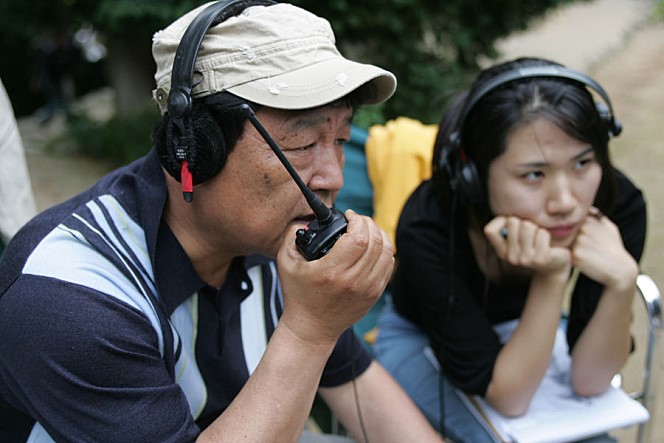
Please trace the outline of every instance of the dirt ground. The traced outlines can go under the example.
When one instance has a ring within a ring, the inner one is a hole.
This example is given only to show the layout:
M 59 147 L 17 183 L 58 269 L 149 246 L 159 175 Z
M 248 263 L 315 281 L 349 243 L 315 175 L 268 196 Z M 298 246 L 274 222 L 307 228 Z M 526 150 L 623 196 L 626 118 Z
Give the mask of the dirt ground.
M 559 61 L 574 69 L 585 71 L 601 84 L 610 97 L 616 115 L 624 125 L 622 134 L 611 141 L 611 153 L 615 165 L 626 173 L 643 191 L 648 204 L 648 236 L 641 270 L 652 277 L 660 289 L 664 290 L 664 23 L 655 24 L 645 19 L 652 4 L 646 1 L 595 0 L 573 4 L 536 24 L 522 35 L 516 35 L 499 44 L 505 58 L 527 55 L 535 55 Z M 648 319 L 639 299 L 635 307 L 634 328 L 637 344 L 636 352 L 624 370 L 624 387 L 629 393 L 640 388 Z M 664 443 L 664 350 L 663 337 L 659 337 L 657 358 L 651 370 L 656 374 L 654 390 L 656 401 L 655 408 L 651 412 L 652 433 L 646 443 Z M 621 442 L 636 442 L 636 427 L 610 433 Z
M 624 48 L 594 69 L 593 75 L 610 93 L 615 110 L 624 125 L 624 132 L 612 142 L 612 154 L 615 164 L 625 171 L 644 191 L 649 207 L 649 230 L 642 270 L 654 278 L 660 289 L 664 289 L 664 92 L 664 24 L 647 26 L 637 32 L 629 39 Z M 656 391 L 657 404 L 651 419 L 654 423 L 653 442 L 664 442 L 664 380 L 664 361 L 661 351 L 652 371 L 658 372 L 659 384 Z M 631 441 L 631 434 L 621 432 L 621 441 Z M 638 368 L 632 368 L 632 376 L 638 375 Z M 660 341 L 659 348 L 664 346 Z M 639 323 L 643 325 L 644 318 Z
M 594 77 L 610 92 L 616 113 L 623 123 L 624 132 L 612 142 L 612 153 L 615 163 L 632 177 L 645 193 L 649 206 L 649 235 L 645 257 L 643 261 L 643 269 L 652 275 L 658 283 L 664 285 L 664 192 L 664 180 L 662 180 L 664 167 L 664 25 L 646 27 L 635 34 L 620 53 L 595 69 Z
M 642 270 L 651 275 L 660 288 L 664 289 L 664 62 L 664 24 L 647 24 L 638 28 L 622 41 L 621 47 L 611 51 L 609 55 L 594 63 L 588 72 L 609 92 L 616 114 L 623 123 L 623 133 L 611 143 L 614 162 L 634 180 L 644 192 L 649 204 L 649 229 L 647 246 L 642 263 Z M 108 166 L 95 161 L 46 153 L 34 147 L 47 136 L 37 134 L 33 123 L 26 121 L 21 122 L 21 131 L 25 139 L 29 166 L 39 209 L 44 209 L 82 190 L 108 170 Z M 664 404 L 660 404 L 653 413 L 654 435 L 652 442 L 664 442 Z M 659 373 L 660 381 L 656 395 L 660 403 L 664 402 L 664 365 L 661 354 L 653 369 Z M 635 441 L 634 431 L 620 431 L 615 434 L 623 442 Z M 626 378 L 639 377 L 640 367 L 630 366 L 626 372 Z M 645 319 L 637 316 L 635 322 L 641 332 Z M 605 32 L 609 33 L 613 30 L 608 25 Z

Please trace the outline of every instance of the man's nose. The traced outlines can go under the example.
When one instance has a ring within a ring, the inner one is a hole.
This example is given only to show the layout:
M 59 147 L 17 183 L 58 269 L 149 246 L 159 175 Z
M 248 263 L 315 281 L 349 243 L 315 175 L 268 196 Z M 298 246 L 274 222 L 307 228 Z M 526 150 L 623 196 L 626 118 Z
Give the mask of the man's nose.
M 319 151 L 314 165 L 315 171 L 308 183 L 309 188 L 315 191 L 320 191 L 337 192 L 342 188 L 344 181 L 343 174 L 343 170 L 345 159 L 342 145 L 334 145 L 322 147 Z

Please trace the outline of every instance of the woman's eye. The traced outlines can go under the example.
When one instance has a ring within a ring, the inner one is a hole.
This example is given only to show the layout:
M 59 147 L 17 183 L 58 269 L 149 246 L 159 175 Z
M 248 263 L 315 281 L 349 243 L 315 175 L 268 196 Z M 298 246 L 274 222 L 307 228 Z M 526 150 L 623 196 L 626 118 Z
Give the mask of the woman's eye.
M 581 159 L 575 163 L 575 168 L 577 169 L 581 169 L 590 164 L 595 160 L 592 158 L 584 158 L 586 159 Z
M 524 173 L 522 177 L 528 180 L 537 180 L 541 179 L 544 175 L 542 171 L 532 171 L 530 172 Z
M 340 139 L 336 139 L 335 142 L 336 145 L 343 145 L 350 140 L 343 138 L 338 138 Z

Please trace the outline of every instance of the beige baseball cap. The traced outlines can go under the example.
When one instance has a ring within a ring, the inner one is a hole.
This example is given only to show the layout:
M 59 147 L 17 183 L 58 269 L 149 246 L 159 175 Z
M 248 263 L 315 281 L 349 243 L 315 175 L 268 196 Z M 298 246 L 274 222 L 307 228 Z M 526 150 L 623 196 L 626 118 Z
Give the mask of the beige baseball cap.
M 328 21 L 298 7 L 288 4 L 276 4 L 268 6 L 253 6 L 209 29 L 206 34 L 196 57 L 193 96 L 200 97 L 226 91 L 261 105 L 279 109 L 303 109 L 317 107 L 334 101 L 365 85 L 372 85 L 364 104 L 376 104 L 387 100 L 396 90 L 396 79 L 393 74 L 376 66 L 354 62 L 343 57 L 336 48 L 334 34 Z M 155 73 L 156 87 L 152 94 L 162 113 L 166 113 L 168 94 L 171 87 L 172 66 L 178 45 L 187 27 L 210 2 L 191 11 L 154 35 L 152 49 L 157 68 Z

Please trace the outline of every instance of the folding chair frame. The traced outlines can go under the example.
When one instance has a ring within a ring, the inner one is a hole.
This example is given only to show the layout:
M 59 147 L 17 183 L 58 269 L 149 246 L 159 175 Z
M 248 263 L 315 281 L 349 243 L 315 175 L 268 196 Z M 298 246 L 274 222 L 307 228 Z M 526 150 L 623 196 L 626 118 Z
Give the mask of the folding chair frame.
M 652 278 L 645 274 L 640 274 L 637 278 L 637 292 L 645 305 L 648 320 L 647 341 L 643 374 L 643 382 L 641 391 L 629 393 L 633 398 L 641 402 L 651 415 L 648 421 L 638 426 L 637 442 L 644 443 L 653 441 L 653 432 L 656 394 L 659 374 L 657 365 L 660 361 L 659 337 L 663 326 L 661 304 L 661 293 Z

